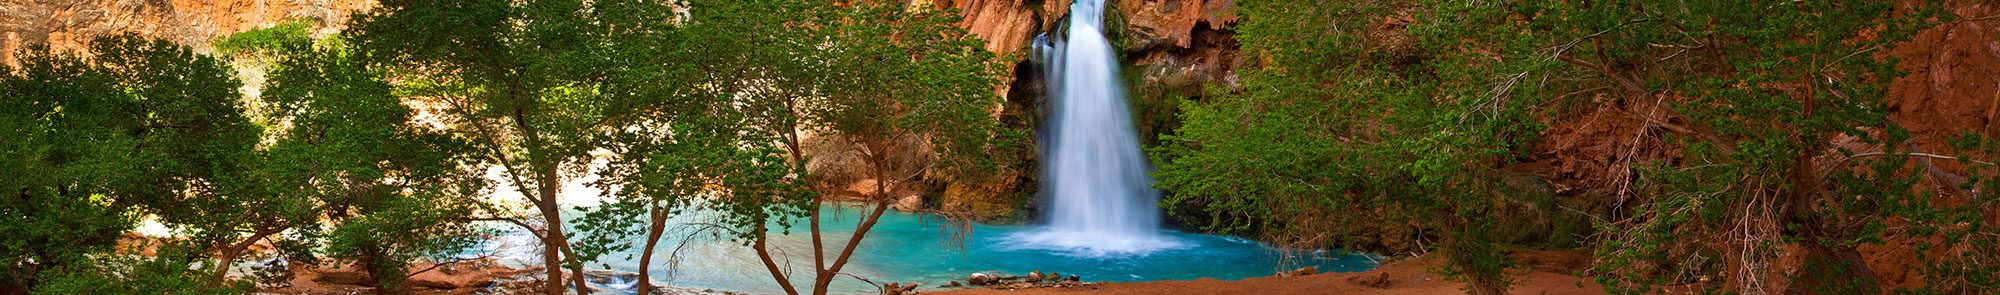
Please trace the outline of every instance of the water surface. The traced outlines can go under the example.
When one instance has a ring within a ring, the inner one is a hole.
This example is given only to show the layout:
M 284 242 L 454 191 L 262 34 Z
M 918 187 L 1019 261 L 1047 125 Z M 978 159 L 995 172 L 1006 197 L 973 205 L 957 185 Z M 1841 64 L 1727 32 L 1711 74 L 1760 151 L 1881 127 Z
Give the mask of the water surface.
M 1377 264 L 1363 254 L 1344 255 L 1338 251 L 1320 251 L 1287 260 L 1276 249 L 1238 238 L 1161 230 L 1158 250 L 1139 255 L 1107 254 L 1083 248 L 1066 248 L 1027 241 L 1050 231 L 1038 226 L 974 225 L 961 244 L 952 244 L 944 226 L 920 215 L 891 212 L 868 234 L 843 272 L 833 287 L 835 293 L 873 293 L 878 289 L 854 277 L 865 278 L 877 282 L 919 282 L 928 290 L 977 272 L 1001 275 L 1018 275 L 1037 270 L 1079 275 L 1082 280 L 1120 282 L 1209 278 L 1232 280 L 1271 275 L 1277 271 L 1311 265 L 1325 272 L 1366 271 Z M 755 293 L 783 293 L 751 249 L 737 242 L 717 241 L 705 233 L 688 238 L 701 216 L 693 215 L 673 219 L 678 225 L 662 240 L 652 273 L 656 282 L 698 290 L 707 289 Z M 801 290 L 809 289 L 811 267 L 810 236 L 801 226 L 784 235 L 776 230 L 769 241 L 783 250 L 773 251 L 792 258 L 788 262 Z M 487 243 L 484 249 L 498 252 L 500 258 L 516 265 L 539 265 L 539 247 L 531 236 L 514 232 Z M 824 227 L 830 257 L 849 236 L 863 210 L 828 205 Z M 607 255 L 601 262 L 590 264 L 589 268 L 631 272 L 638 269 L 639 252 L 635 249 Z M 677 250 L 679 259 L 667 262 L 664 257 Z M 629 283 L 613 283 L 611 287 L 629 288 Z M 637 245 L 644 237 L 630 237 Z M 630 291 L 610 290 L 614 294 Z

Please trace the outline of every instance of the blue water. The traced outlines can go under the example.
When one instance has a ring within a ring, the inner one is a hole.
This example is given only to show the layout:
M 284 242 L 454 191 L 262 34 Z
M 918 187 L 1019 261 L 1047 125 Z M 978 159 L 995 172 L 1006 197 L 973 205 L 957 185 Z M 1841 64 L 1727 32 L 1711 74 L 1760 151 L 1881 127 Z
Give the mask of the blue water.
M 960 244 L 952 244 L 946 227 L 932 218 L 891 211 L 871 230 L 842 272 L 880 283 L 897 282 L 920 282 L 927 291 L 976 272 L 998 275 L 1019 275 L 1038 270 L 1078 276 L 1084 281 L 1107 281 L 1118 282 L 1212 278 L 1230 280 L 1271 275 L 1277 271 L 1315 265 L 1321 272 L 1347 272 L 1364 271 L 1378 266 L 1369 256 L 1331 251 L 1304 252 L 1287 259 L 1279 250 L 1239 238 L 1168 231 L 1160 233 L 1161 249 L 1142 255 L 1109 254 L 1079 249 L 1040 248 L 1023 240 L 1036 239 L 1046 230 L 1033 226 L 973 225 Z M 703 215 L 678 216 L 659 247 L 652 270 L 655 282 L 696 290 L 709 289 L 756 293 L 783 293 L 750 248 L 738 243 L 718 240 L 695 227 Z M 812 265 L 809 233 L 800 225 L 787 234 L 774 233 L 769 241 L 780 249 L 773 254 L 790 257 L 792 278 L 802 291 L 809 288 Z M 864 209 L 827 206 L 823 227 L 829 260 L 846 241 Z M 539 264 L 538 245 L 526 234 L 508 234 L 487 244 L 485 248 L 519 265 Z M 644 236 L 634 236 L 634 249 L 609 255 L 588 268 L 635 272 Z M 832 285 L 835 293 L 875 293 L 877 288 L 845 274 Z M 608 293 L 629 292 L 629 284 L 611 284 Z M 678 259 L 670 261 L 665 257 L 678 250 Z

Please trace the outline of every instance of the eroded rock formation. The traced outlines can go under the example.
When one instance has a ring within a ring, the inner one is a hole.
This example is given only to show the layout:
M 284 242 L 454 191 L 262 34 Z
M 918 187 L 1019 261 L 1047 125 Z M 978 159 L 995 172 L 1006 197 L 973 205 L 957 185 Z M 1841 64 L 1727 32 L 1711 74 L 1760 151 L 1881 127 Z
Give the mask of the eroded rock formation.
M 35 44 L 46 44 L 55 49 L 76 49 L 85 46 L 94 37 L 122 33 L 131 33 L 165 39 L 188 45 L 204 45 L 215 38 L 238 32 L 271 26 L 293 19 L 313 20 L 322 31 L 337 30 L 351 13 L 376 6 L 376 2 L 368 0 L 7 0 L 0 2 L 0 59 L 11 64 L 18 49 Z

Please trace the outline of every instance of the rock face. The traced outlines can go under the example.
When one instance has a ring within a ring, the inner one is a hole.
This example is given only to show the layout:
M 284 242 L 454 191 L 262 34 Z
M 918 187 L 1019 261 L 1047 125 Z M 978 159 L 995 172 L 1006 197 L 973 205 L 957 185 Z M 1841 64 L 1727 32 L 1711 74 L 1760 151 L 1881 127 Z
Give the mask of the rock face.
M 1947 150 L 1949 137 L 1974 132 L 1990 139 L 2000 135 L 2000 74 L 2000 45 L 2000 21 L 1989 17 L 2000 13 L 2000 3 L 1989 1 L 1947 1 L 1946 8 L 1960 20 L 1925 29 L 1890 53 L 1901 61 L 1897 68 L 1907 74 L 1892 83 L 1887 91 L 1890 119 L 1908 129 L 1915 144 L 1924 151 L 1937 152 Z M 1925 283 L 1917 253 L 1906 249 L 1923 241 L 1890 241 L 1883 245 L 1863 245 L 1859 250 L 1877 276 L 1888 286 L 1899 287 L 1917 286 Z M 1989 214 L 1989 218 L 2000 222 L 2000 215 Z M 1939 160 L 1940 165 L 1949 167 L 1950 163 Z
M 1238 21 L 1233 0 L 1117 0 L 1113 4 L 1122 12 L 1128 24 L 1128 32 L 1135 42 L 1128 47 L 1128 51 L 1136 50 L 1140 51 L 1158 48 L 1189 48 L 1195 45 L 1198 31 L 1228 28 Z
M 0 1 L 0 61 L 12 64 L 15 51 L 28 45 L 46 44 L 55 49 L 81 49 L 91 38 L 118 33 L 132 33 L 169 40 L 188 45 L 202 45 L 218 37 L 253 29 L 269 27 L 291 19 L 303 19 L 315 22 L 318 29 L 337 30 L 351 13 L 363 11 L 377 5 L 375 1 L 359 0 L 41 0 L 37 1 Z
M 2000 127 L 2000 74 L 2000 47 L 2000 20 L 1949 22 L 1921 32 L 1891 53 L 1901 61 L 1897 68 L 1907 74 L 1893 82 L 1889 90 L 1889 106 L 1892 119 L 1907 128 L 1928 148 L 1942 148 L 1945 138 L 1964 132 L 1978 132 L 1992 137 Z M 1962 1 L 1967 3 L 1948 5 L 1961 21 L 2000 13 L 2000 4 L 1987 1 Z
M 959 10 L 963 19 L 960 25 L 975 35 L 989 42 L 985 49 L 1002 54 L 1024 52 L 1025 45 L 1043 28 L 1042 6 L 1036 5 L 1042 1 L 996 0 L 942 0 L 934 4 Z
M 1196 32 L 1207 29 L 1225 29 L 1237 22 L 1234 0 L 1112 0 L 1112 6 L 1125 22 L 1125 32 L 1129 32 L 1134 42 L 1128 46 L 1127 51 L 1141 51 L 1171 48 L 1189 48 L 1195 46 L 1198 38 Z M 1023 52 L 1026 44 L 1038 34 L 1062 26 L 1061 22 L 1068 13 L 1072 0 L 1014 1 L 982 0 L 932 0 L 917 3 L 958 9 L 964 18 L 961 26 L 988 42 L 986 49 L 1002 54 Z

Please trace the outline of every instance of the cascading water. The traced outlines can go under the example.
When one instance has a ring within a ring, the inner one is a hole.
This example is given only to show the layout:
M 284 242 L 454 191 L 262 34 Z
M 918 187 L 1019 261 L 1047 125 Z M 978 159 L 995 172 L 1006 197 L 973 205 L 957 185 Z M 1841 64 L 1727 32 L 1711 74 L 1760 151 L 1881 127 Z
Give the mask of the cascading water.
M 1177 245 L 1173 241 L 1161 238 L 1157 203 L 1159 194 L 1150 187 L 1152 181 L 1146 170 L 1147 160 L 1141 153 L 1126 101 L 1117 58 L 1101 29 L 1104 5 L 1101 0 L 1080 0 L 1072 4 L 1067 41 L 1043 35 L 1037 39 L 1037 55 L 1045 62 L 1053 108 L 1043 144 L 1043 187 L 1049 202 L 1047 212 L 1048 231 L 1024 238 L 1031 244 L 1068 249 L 1093 256 L 1142 254 Z

